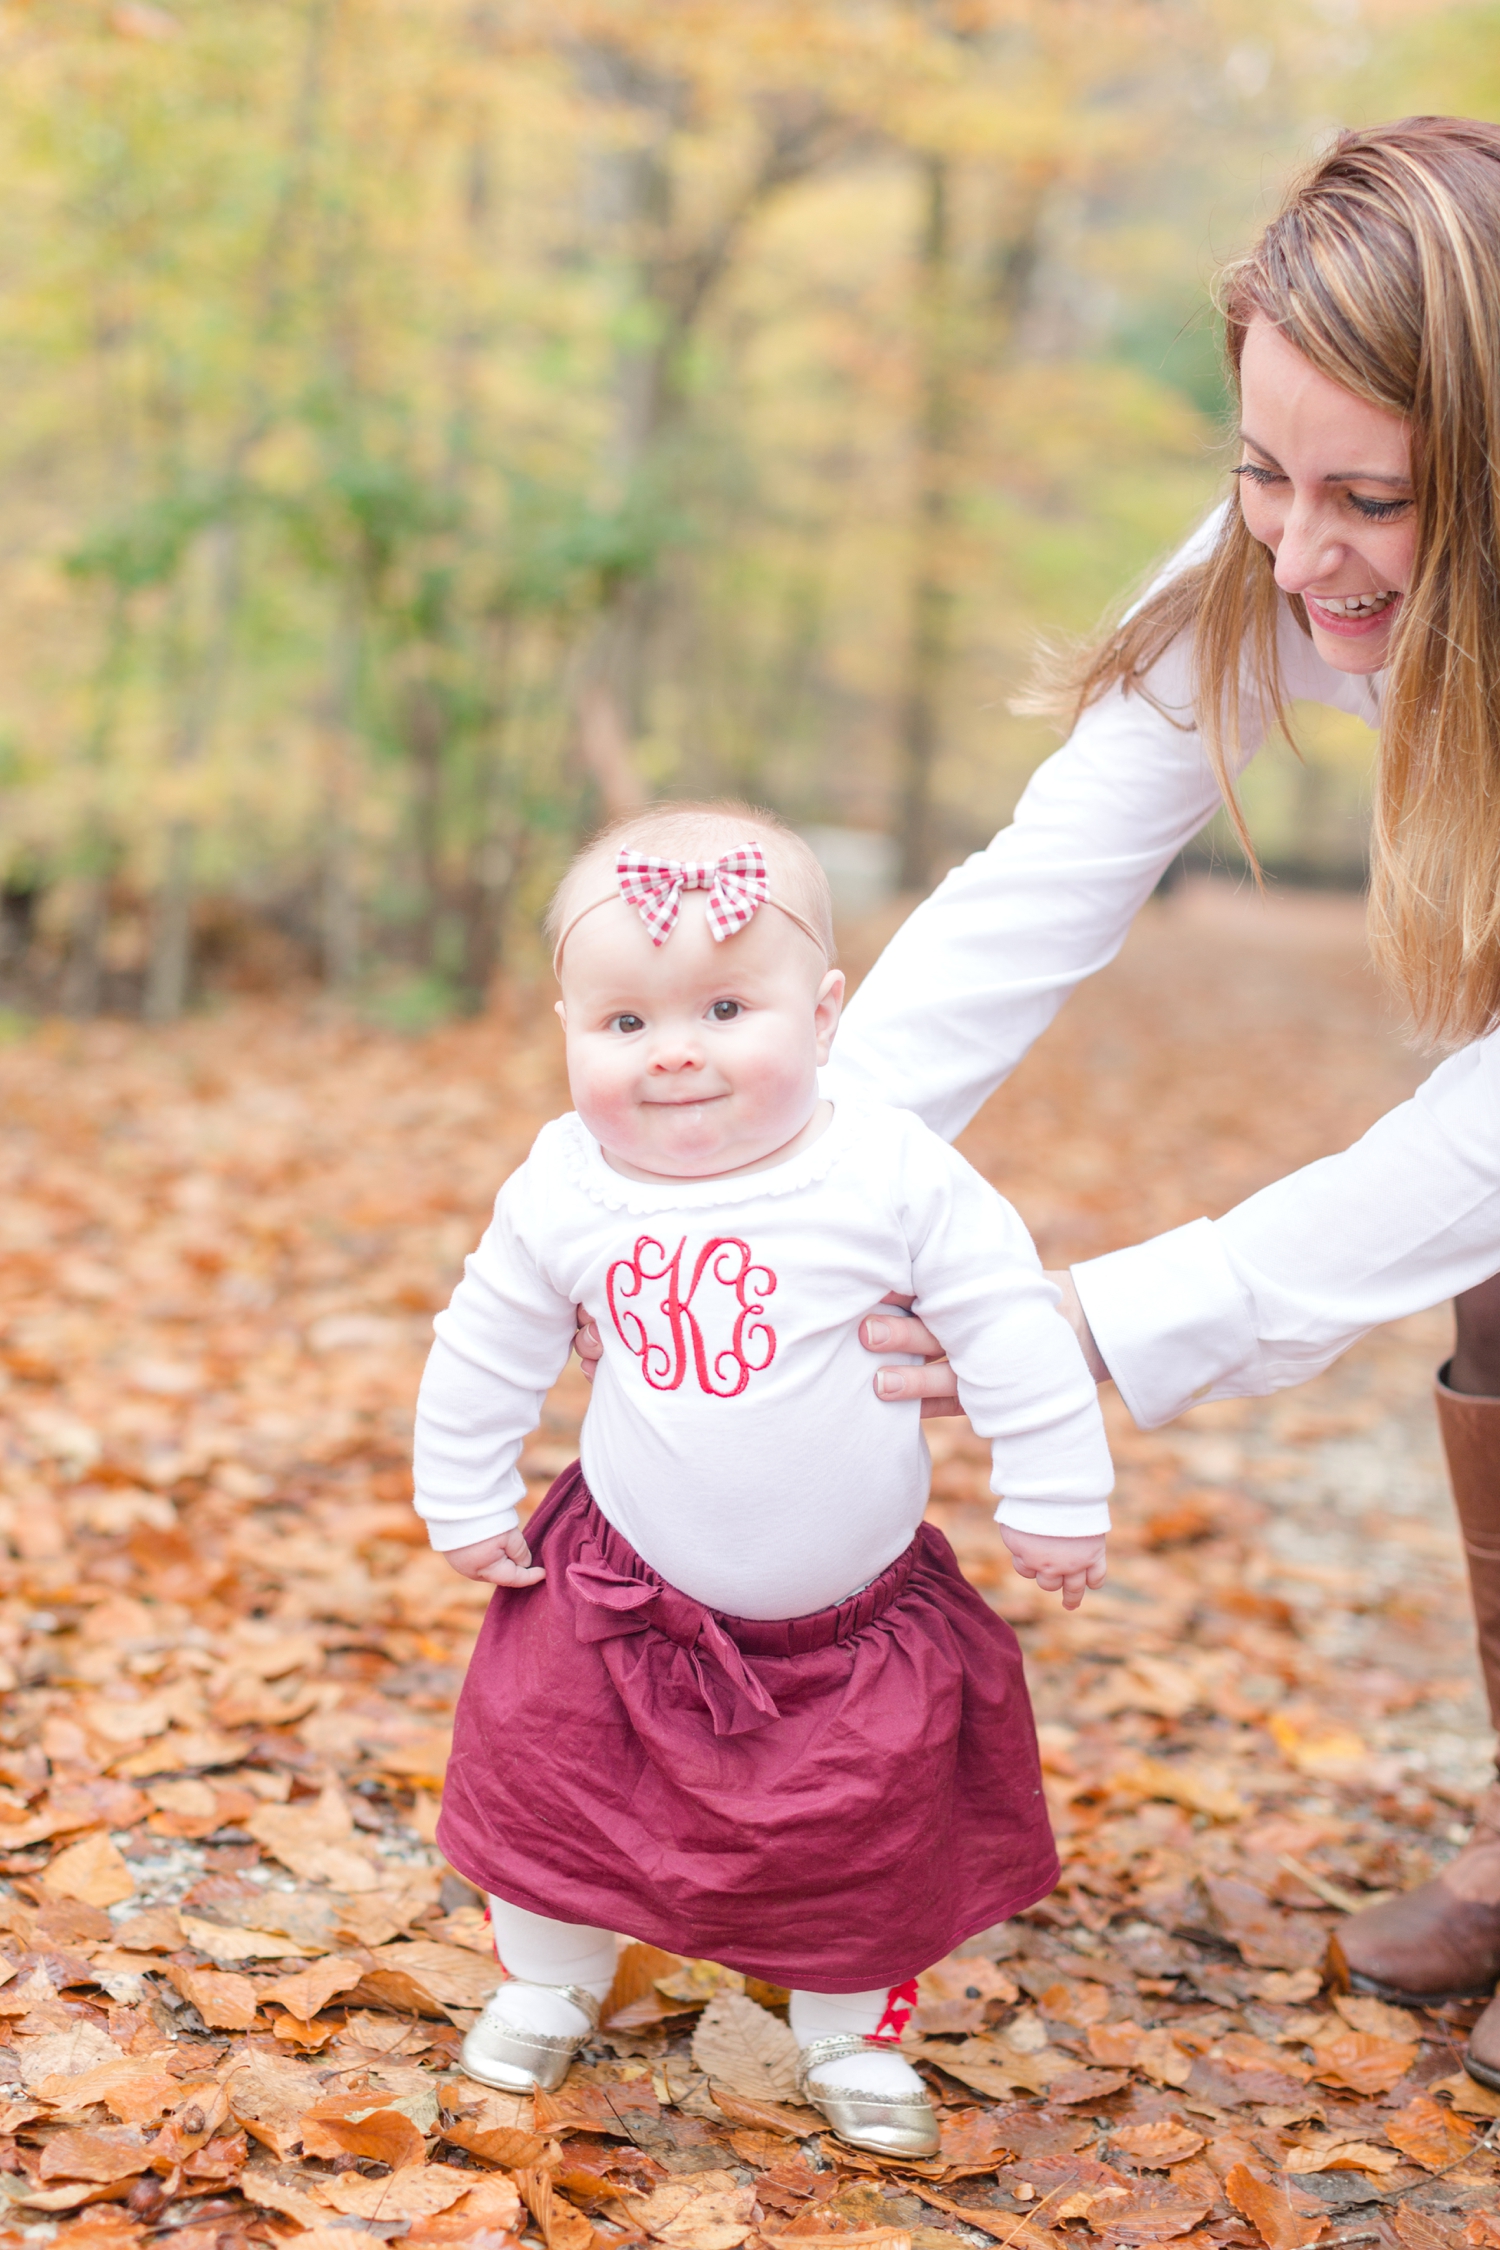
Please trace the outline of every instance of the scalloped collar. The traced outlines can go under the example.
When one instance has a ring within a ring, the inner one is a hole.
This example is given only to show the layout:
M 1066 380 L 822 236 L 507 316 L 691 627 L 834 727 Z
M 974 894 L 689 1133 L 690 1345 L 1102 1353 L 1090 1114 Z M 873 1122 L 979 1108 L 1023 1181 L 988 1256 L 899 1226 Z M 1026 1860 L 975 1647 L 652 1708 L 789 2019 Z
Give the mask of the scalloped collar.
M 822 1181 L 852 1147 L 861 1112 L 860 1105 L 840 1100 L 826 1130 L 814 1143 L 780 1165 L 720 1179 L 667 1181 L 657 1184 L 633 1180 L 611 1169 L 598 1143 L 573 1111 L 554 1122 L 558 1154 L 571 1184 L 593 1203 L 607 1209 L 643 1215 L 669 1210 L 710 1208 L 793 1194 Z

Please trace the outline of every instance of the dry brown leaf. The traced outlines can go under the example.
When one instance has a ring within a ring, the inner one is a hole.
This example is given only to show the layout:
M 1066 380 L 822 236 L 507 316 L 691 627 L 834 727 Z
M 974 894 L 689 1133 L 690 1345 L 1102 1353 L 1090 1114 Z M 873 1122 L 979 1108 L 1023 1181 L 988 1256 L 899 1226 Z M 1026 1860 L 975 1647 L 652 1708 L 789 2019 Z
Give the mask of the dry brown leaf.
M 735 2094 L 728 2088 L 710 2083 L 710 2092 L 715 2105 L 726 2119 L 783 2137 L 801 2139 L 821 2129 L 824 2121 L 819 2113 L 801 2104 L 785 2104 L 755 2101 Z
M 74 2180 L 110 2182 L 136 2177 L 150 2166 L 150 2141 L 135 2126 L 121 2126 L 65 2129 L 51 2137 L 41 2154 L 37 2175 L 44 2181 Z
M 728 2172 L 710 2170 L 661 2183 L 648 2197 L 628 2197 L 623 2204 L 630 2217 L 651 2238 L 674 2246 L 674 2250 L 735 2250 L 753 2230 L 754 2189 L 739 2186 Z M 726 1999 L 743 1999 L 743 1995 L 726 1995 Z
M 1141 2180 L 1122 2195 L 1110 2190 L 1107 2202 L 1101 2203 L 1097 2223 L 1091 2210 L 1088 2221 L 1119 2243 L 1134 2245 L 1170 2240 L 1190 2233 L 1211 2210 L 1217 2198 L 1217 2184 L 1211 2173 L 1190 2179 Z
M 330 1956 L 319 1960 L 303 1970 L 258 1984 L 257 1990 L 262 2004 L 275 2003 L 287 2009 L 293 2016 L 306 2020 L 316 2015 L 335 1995 L 349 1991 L 360 1982 L 363 1971 L 360 1964 Z
M 197 2009 L 205 2024 L 217 2029 L 248 2030 L 256 2020 L 257 1987 L 250 1978 L 232 1973 L 184 1966 L 173 1963 L 167 1966 L 165 1973 L 178 1992 Z
M 1283 2168 L 1290 2174 L 1297 2175 L 1342 2170 L 1355 2170 L 1377 2176 L 1398 2169 L 1401 2160 L 1394 2149 L 1379 2147 L 1367 2141 L 1332 2136 L 1321 2142 L 1292 2148 L 1286 2155 Z
M 798 2047 L 789 2027 L 740 1992 L 724 1991 L 709 2004 L 699 2022 L 692 2043 L 693 2062 L 713 2082 L 744 2099 L 773 2102 L 797 2100 Z
M 1333 2007 L 1351 2029 L 1405 2043 L 1420 2035 L 1419 2028 L 1410 2012 L 1367 1995 L 1336 1993 L 1332 1997 Z
M 368 2220 L 416 2219 L 446 2210 L 464 2195 L 470 2182 L 465 2174 L 448 2165 L 416 2164 L 383 2178 L 370 2178 L 351 2171 L 320 2181 L 316 2199 L 338 2212 Z
M 43 2099 L 59 2107 L 81 2111 L 96 2103 L 103 2103 L 122 2124 L 143 2124 L 165 2115 L 182 2098 L 182 2080 L 154 2061 L 124 2058 L 99 2064 L 81 2073 L 60 2073 L 43 2081 L 36 2090 Z
M 1321 2236 L 1329 2222 L 1327 2213 L 1302 2207 L 1312 2202 L 1304 2193 L 1297 2202 L 1298 2191 L 1257 2176 L 1246 2164 L 1232 2165 L 1224 2180 L 1224 2191 L 1231 2204 L 1254 2226 L 1269 2250 L 1305 2250 Z
M 1194 2156 L 1205 2144 L 1204 2136 L 1174 2119 L 1163 2119 L 1138 2125 L 1113 2128 L 1109 2133 L 1110 2146 L 1121 2151 L 1135 2163 L 1148 2168 L 1166 2168 Z
M 1408 2072 L 1420 2052 L 1416 2042 L 1398 2042 L 1367 2031 L 1350 2031 L 1317 2043 L 1313 2077 L 1321 2083 L 1347 2087 L 1357 2093 L 1370 2096 L 1386 2093 Z
M 385 2163 L 395 2172 L 421 2162 L 425 2154 L 425 2139 L 409 2117 L 394 2109 L 379 2109 L 354 2117 L 327 2114 L 319 2105 L 302 2119 L 302 2146 L 306 2156 L 329 2157 L 345 2154 Z
M 183 1943 L 221 1963 L 234 1963 L 246 1960 L 303 1958 L 304 1948 L 285 1937 L 272 1933 L 231 1926 L 203 1919 L 185 1911 L 179 1915 Z
M 136 1885 L 128 1863 L 105 1831 L 99 1830 L 66 1848 L 52 1860 L 40 1878 L 41 1888 L 54 1898 L 78 1900 L 96 1907 L 107 1907 L 132 1896 Z
M 266 1851 L 303 1880 L 324 1882 L 353 1894 L 377 1890 L 380 1881 L 371 1848 L 357 1832 L 343 1792 L 331 1783 L 314 1802 L 291 1805 L 266 1805 L 245 1824 L 248 1831 Z
M 321 2079 L 307 2066 L 258 2048 L 236 2058 L 223 2080 L 234 2118 L 279 2161 L 289 2155 L 300 2142 L 302 2117 L 324 2094 Z
M 22 2042 L 19 2073 L 28 2092 L 36 2091 L 53 2077 L 78 2077 L 100 2063 L 115 2063 L 121 2059 L 119 2048 L 93 2022 L 75 2021 L 67 2027 Z
M 356 2002 L 435 2018 L 446 2017 L 451 2009 L 480 2009 L 501 1981 L 498 1963 L 485 1961 L 466 1950 L 424 1939 L 384 1945 L 372 1952 L 352 1996 Z
M 1447 2093 L 1453 2109 L 1464 2116 L 1490 2120 L 1500 2118 L 1500 2094 L 1472 2079 L 1466 2071 L 1461 2070 L 1430 2082 L 1426 2090 L 1431 2096 L 1441 2092 Z
M 307 2227 L 317 2226 L 325 2217 L 326 2207 L 313 2198 L 312 2188 L 326 2176 L 320 2173 L 304 2172 L 298 2167 L 273 2163 L 261 2157 L 252 2157 L 242 2170 L 236 2184 L 248 2201 L 297 2220 Z
M 180 1949 L 185 1941 L 181 1922 L 175 1909 L 168 1906 L 155 1906 L 134 1914 L 115 1926 L 113 1940 L 115 1947 L 144 1954 L 173 1952 Z
M 515 2185 L 549 2250 L 588 2250 L 594 2238 L 594 2230 L 588 2220 L 555 2187 L 550 2169 L 519 2167 L 514 2174 Z
M 1478 2138 L 1473 2127 L 1434 2100 L 1429 2093 L 1418 2093 L 1403 2109 L 1382 2121 L 1388 2139 L 1407 2157 L 1428 2171 L 1440 2171 L 1466 2154 Z
M 537 2168 L 543 2164 L 549 2144 L 540 2136 L 517 2128 L 484 2128 L 459 2120 L 451 2120 L 444 2125 L 442 2138 L 480 2157 L 486 2162 L 501 2168 Z
M 1404 2202 L 1396 2205 L 1391 2215 L 1393 2228 L 1407 2250 L 1460 2250 L 1466 2235 L 1457 2220 L 1436 2212 L 1421 2211 Z

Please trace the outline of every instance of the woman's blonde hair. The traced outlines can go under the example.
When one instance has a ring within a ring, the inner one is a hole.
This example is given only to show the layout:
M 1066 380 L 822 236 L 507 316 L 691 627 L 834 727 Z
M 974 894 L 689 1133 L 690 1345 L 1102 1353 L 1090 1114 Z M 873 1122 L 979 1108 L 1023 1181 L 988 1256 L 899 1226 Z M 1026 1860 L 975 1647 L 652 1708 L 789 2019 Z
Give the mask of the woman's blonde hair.
M 1472 1040 L 1500 1022 L 1500 126 L 1437 116 L 1347 132 L 1296 184 L 1253 252 L 1227 269 L 1220 283 L 1228 362 L 1236 385 L 1249 322 L 1265 317 L 1328 379 L 1409 422 L 1416 526 L 1415 564 L 1393 626 L 1382 708 L 1370 879 L 1371 940 L 1377 958 L 1403 992 L 1417 1027 L 1432 1043 Z M 1286 725 L 1286 698 L 1275 651 L 1281 601 L 1308 630 L 1304 603 L 1276 589 L 1271 552 L 1253 538 L 1232 501 L 1211 555 L 1163 585 L 1076 666 L 1068 685 L 1076 713 L 1116 686 L 1151 696 L 1148 675 L 1173 642 L 1191 636 L 1194 713 L 1243 846 L 1254 857 L 1235 795 L 1242 693 Z

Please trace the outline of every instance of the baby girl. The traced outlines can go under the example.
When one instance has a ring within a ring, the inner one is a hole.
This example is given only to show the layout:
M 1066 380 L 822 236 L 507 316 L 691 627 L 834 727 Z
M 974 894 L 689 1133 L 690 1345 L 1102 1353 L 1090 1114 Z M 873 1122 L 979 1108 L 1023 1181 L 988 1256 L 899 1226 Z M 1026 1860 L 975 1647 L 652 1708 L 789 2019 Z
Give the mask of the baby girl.
M 461 1696 L 438 1838 L 451 1864 L 488 1895 L 505 1981 L 463 2043 L 464 2069 L 495 2087 L 555 2086 L 596 2025 L 614 1973 L 617 1931 L 787 1987 L 805 2095 L 852 2144 L 915 2157 L 936 2151 L 936 2123 L 921 2080 L 896 2050 L 920 1970 L 1051 1890 L 1057 1870 L 1016 1636 L 967 1584 L 943 1535 L 923 1521 L 930 1467 L 917 1415 L 877 1399 L 858 1324 L 888 1291 L 904 1295 L 946 1346 L 972 1427 L 991 1442 L 1001 1533 L 1023 1572 L 1075 1602 L 1101 1578 L 1112 1474 L 1093 1382 L 1020 1219 L 962 1158 L 907 1112 L 818 1098 L 842 999 L 826 880 L 807 846 L 774 819 L 735 805 L 652 811 L 616 825 L 574 861 L 551 908 L 573 1112 L 543 1128 L 438 1323 L 416 1418 L 416 1504 L 455 1569 L 496 1585 Z M 519 1451 L 568 1355 L 579 1304 L 596 1310 L 603 1345 L 576 1464 L 555 1483 L 521 1533 Z

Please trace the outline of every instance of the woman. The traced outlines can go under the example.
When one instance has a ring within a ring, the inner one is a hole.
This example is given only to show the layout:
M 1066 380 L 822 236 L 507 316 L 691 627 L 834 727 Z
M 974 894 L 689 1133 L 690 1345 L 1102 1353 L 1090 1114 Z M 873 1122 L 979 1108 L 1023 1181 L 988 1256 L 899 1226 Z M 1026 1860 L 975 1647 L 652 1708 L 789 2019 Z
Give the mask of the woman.
M 1112 1376 L 1140 1426 L 1157 1427 L 1200 1400 L 1261 1394 L 1314 1376 L 1369 1327 L 1457 1296 L 1457 1349 L 1437 1379 L 1438 1410 L 1462 1524 L 1492 1715 L 1500 1726 L 1500 1277 L 1500 1126 L 1500 305 L 1500 128 L 1461 119 L 1415 119 L 1344 136 L 1295 189 L 1254 253 L 1226 276 L 1227 342 L 1244 412 L 1236 494 L 1081 670 L 1072 738 L 1032 779 L 1010 828 L 950 877 L 901 929 L 858 993 L 838 1037 L 829 1090 L 880 1094 L 954 1135 L 1020 1058 L 1078 981 L 1110 960 L 1165 867 L 1201 827 L 1289 702 L 1304 697 L 1356 713 L 1380 729 L 1370 913 L 1374 949 L 1426 1040 L 1458 1050 L 1354 1147 L 1275 1184 L 1232 1211 L 1077 1267 L 1064 1295 L 1098 1377 Z M 1500 1969 L 1500 1785 L 1486 1792 L 1470 1843 L 1430 1883 L 1348 1920 L 1334 1962 L 1358 1989 L 1412 2004 L 1493 1992 Z M 875 1379 L 881 1394 L 956 1412 L 942 1365 L 885 1367 Z M 935 1340 L 913 1320 L 879 1313 L 865 1324 L 870 1349 L 935 1354 Z M 1476 2024 L 1467 2061 L 1475 2077 L 1500 2087 L 1500 1998 Z

